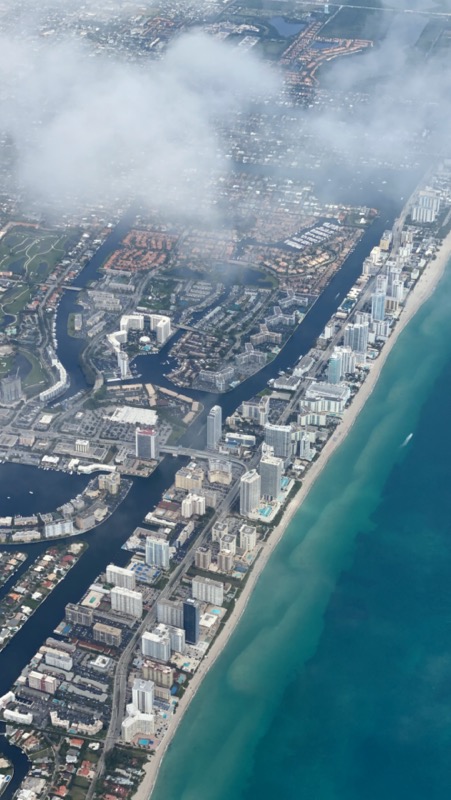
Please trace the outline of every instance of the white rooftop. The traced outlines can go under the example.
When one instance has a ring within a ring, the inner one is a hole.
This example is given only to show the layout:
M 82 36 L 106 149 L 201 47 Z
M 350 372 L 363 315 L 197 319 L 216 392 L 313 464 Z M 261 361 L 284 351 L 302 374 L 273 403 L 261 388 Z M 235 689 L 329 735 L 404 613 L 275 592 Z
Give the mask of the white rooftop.
M 157 421 L 157 412 L 153 410 L 129 406 L 120 406 L 116 408 L 111 416 L 107 416 L 106 418 L 114 422 L 129 424 L 140 424 L 152 427 L 156 425 Z

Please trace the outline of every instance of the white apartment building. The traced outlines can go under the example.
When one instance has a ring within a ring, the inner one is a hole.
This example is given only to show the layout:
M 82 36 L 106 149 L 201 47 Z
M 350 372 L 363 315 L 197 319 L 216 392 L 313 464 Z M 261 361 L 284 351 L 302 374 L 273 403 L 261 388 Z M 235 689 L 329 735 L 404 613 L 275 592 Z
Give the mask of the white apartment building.
M 29 712 L 27 713 L 20 712 L 18 708 L 14 709 L 4 709 L 3 716 L 5 721 L 11 721 L 16 723 L 21 724 L 31 725 L 33 721 L 33 714 Z
M 170 557 L 169 542 L 165 539 L 151 536 L 146 538 L 145 555 L 146 564 L 158 567 L 165 570 L 169 568 Z
M 54 695 L 58 687 L 58 683 L 55 676 L 45 674 L 38 671 L 32 670 L 28 676 L 28 684 L 30 688 L 50 694 Z
M 141 713 L 150 714 L 152 713 L 154 698 L 154 684 L 152 680 L 135 679 L 132 688 L 132 702 L 136 709 Z
M 106 567 L 106 578 L 107 582 L 113 584 L 117 587 L 133 590 L 136 588 L 136 577 L 134 571 L 111 564 Z
M 65 536 L 72 535 L 74 532 L 73 520 L 60 520 L 55 522 L 45 524 L 44 530 L 44 534 L 46 538 L 51 538 L 59 536 Z
M 261 426 L 264 426 L 268 421 L 270 403 L 270 399 L 267 395 L 263 397 L 258 397 L 243 401 L 241 407 L 241 413 L 244 419 L 248 419 L 252 420 Z
M 220 540 L 220 551 L 228 551 L 235 555 L 236 553 L 236 536 L 232 534 L 226 533 Z
M 270 500 L 276 500 L 280 494 L 281 488 L 282 477 L 284 469 L 284 462 L 282 458 L 266 455 L 260 460 L 259 468 L 261 479 L 261 496 Z
M 218 541 L 219 542 L 222 536 L 229 532 L 229 527 L 227 521 L 223 520 L 218 520 L 213 524 L 212 531 L 212 542 Z
M 291 435 L 291 425 L 277 425 L 269 423 L 265 425 L 265 443 L 273 447 L 275 456 L 280 458 L 287 459 L 291 456 L 292 452 Z
M 175 479 L 175 487 L 187 491 L 197 490 L 202 488 L 204 477 L 204 470 L 195 463 L 197 462 L 190 462 L 190 463 L 176 472 Z
M 239 545 L 241 549 L 247 552 L 251 552 L 255 549 L 257 540 L 257 529 L 249 525 L 241 525 L 239 532 Z
M 181 600 L 170 601 L 172 600 L 162 599 L 157 604 L 157 622 L 172 626 L 178 628 L 183 628 L 183 604 Z
M 90 450 L 90 442 L 89 440 L 81 439 L 76 439 L 75 442 L 75 450 L 77 453 L 84 454 L 88 454 Z
M 260 502 L 261 496 L 261 478 L 257 471 L 254 469 L 243 474 L 240 480 L 240 514 L 244 516 L 251 513 L 256 510 Z
M 172 651 L 184 654 L 186 648 L 185 635 L 185 629 L 159 623 L 154 630 L 154 632 L 162 636 L 169 636 L 171 651 Z
M 345 384 L 333 384 L 318 382 L 313 382 L 308 388 L 305 395 L 304 404 L 307 407 L 317 412 L 325 411 L 334 414 L 341 414 L 351 394 L 349 386 Z
M 224 583 L 207 578 L 198 576 L 192 579 L 192 597 L 197 600 L 220 606 L 222 605 L 224 597 Z
M 142 594 L 139 592 L 120 587 L 114 587 L 111 591 L 110 595 L 111 599 L 111 606 L 112 610 L 122 614 L 139 618 L 142 616 L 143 608 L 143 601 Z
M 121 482 L 121 476 L 119 472 L 108 473 L 100 474 L 98 480 L 99 489 L 107 492 L 113 495 L 117 495 L 118 494 Z
M 207 450 L 217 450 L 222 434 L 222 409 L 219 405 L 215 405 L 210 410 L 207 419 Z
M 44 659 L 45 663 L 49 666 L 55 667 L 61 669 L 65 671 L 71 671 L 73 666 L 73 660 L 71 655 L 62 651 L 55 649 L 47 648 Z
M 154 714 L 143 714 L 136 710 L 134 711 L 136 712 L 128 716 L 122 721 L 121 732 L 123 741 L 130 744 L 138 735 L 145 736 L 153 735 L 155 729 L 154 722 Z
M 224 485 L 230 485 L 233 479 L 232 466 L 231 462 L 226 461 L 223 459 L 209 459 L 208 474 L 208 481 L 211 483 L 218 483 Z
M 194 515 L 203 516 L 206 511 L 206 497 L 191 493 L 190 493 L 183 499 L 181 506 L 181 514 L 183 518 L 188 519 Z
M 166 662 L 170 659 L 171 653 L 171 640 L 167 631 L 156 630 L 152 632 L 147 631 L 143 635 L 141 641 L 142 654 L 147 657 L 159 661 Z

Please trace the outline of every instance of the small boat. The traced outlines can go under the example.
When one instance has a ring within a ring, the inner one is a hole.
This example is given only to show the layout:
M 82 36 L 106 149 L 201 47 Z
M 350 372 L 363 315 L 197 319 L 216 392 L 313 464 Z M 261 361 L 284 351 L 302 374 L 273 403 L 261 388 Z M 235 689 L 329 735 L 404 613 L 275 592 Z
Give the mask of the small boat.
M 405 447 L 410 441 L 413 437 L 413 433 L 410 433 L 406 438 L 402 444 L 401 447 Z

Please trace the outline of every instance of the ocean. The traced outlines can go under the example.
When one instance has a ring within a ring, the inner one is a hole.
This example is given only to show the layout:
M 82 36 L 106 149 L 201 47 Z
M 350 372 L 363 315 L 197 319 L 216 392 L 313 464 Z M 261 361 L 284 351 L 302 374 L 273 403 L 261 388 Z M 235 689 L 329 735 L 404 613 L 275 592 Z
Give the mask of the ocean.
M 451 422 L 449 411 L 451 387 L 451 271 L 449 267 L 438 289 L 402 333 L 384 367 L 377 386 L 343 445 L 332 457 L 265 568 L 238 627 L 193 700 L 164 759 L 152 800 L 301 800 L 424 800 L 445 800 L 451 791 Z

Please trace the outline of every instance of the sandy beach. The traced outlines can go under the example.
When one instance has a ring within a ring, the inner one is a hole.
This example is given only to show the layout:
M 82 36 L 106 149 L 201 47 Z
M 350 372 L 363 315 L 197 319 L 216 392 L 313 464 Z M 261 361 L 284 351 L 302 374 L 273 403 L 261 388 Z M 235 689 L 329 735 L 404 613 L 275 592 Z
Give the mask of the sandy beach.
M 288 504 L 280 524 L 274 530 L 269 540 L 263 547 L 246 584 L 225 627 L 214 641 L 180 702 L 177 712 L 171 719 L 162 745 L 145 768 L 145 776 L 132 800 L 149 800 L 155 784 L 161 762 L 183 716 L 207 672 L 216 660 L 227 643 L 246 607 L 254 587 L 269 558 L 283 535 L 293 517 L 299 509 L 336 448 L 343 442 L 375 386 L 385 362 L 395 344 L 400 333 L 435 289 L 451 256 L 451 232 L 443 242 L 434 260 L 430 261 L 424 269 L 414 289 L 409 294 L 403 310 L 395 328 L 376 361 L 372 365 L 364 384 L 354 399 L 350 407 L 346 409 L 341 422 L 324 447 L 317 461 L 311 466 L 303 480 L 302 488 Z

